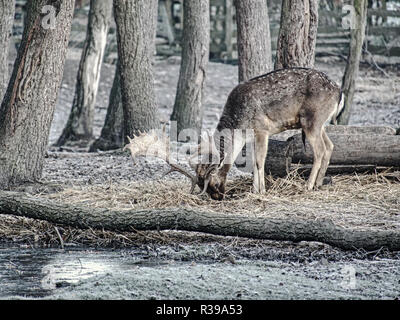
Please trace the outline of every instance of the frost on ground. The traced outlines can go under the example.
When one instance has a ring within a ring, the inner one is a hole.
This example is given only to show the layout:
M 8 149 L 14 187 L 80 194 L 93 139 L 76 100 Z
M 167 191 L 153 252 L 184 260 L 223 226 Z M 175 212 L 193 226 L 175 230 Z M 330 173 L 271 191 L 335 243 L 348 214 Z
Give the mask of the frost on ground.
M 265 247 L 254 248 L 248 257 L 239 257 L 241 251 L 234 251 L 217 243 L 205 245 L 182 245 L 177 248 L 166 246 L 151 249 L 102 251 L 96 250 L 54 250 L 51 256 L 43 250 L 22 249 L 13 252 L 13 257 L 8 263 L 7 268 L 1 268 L 0 275 L 3 283 L 0 298 L 13 299 L 35 298 L 56 299 L 223 299 L 245 300 L 250 299 L 394 299 L 399 298 L 400 288 L 400 263 L 398 259 L 376 257 L 371 260 L 352 258 L 347 254 L 336 252 L 340 260 L 332 259 L 336 254 L 324 257 L 323 252 L 330 251 L 327 247 L 317 243 L 310 244 L 300 243 L 295 247 L 290 244 L 281 244 L 282 252 L 271 243 Z M 5 250 L 0 250 L 0 264 L 6 254 Z M 19 253 L 24 262 L 30 260 L 29 266 L 16 258 Z M 312 249 L 315 256 L 307 256 L 308 249 Z M 284 256 L 284 252 L 289 250 L 297 251 Z M 255 252 L 265 256 L 256 258 Z M 279 255 L 273 259 L 273 254 Z

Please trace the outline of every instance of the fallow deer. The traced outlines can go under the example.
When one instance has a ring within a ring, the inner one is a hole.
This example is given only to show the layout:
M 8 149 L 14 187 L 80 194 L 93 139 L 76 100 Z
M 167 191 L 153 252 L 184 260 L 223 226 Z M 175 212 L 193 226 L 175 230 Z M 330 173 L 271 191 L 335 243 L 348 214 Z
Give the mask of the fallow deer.
M 265 193 L 264 170 L 264 165 L 267 153 L 269 136 L 290 129 L 302 129 L 303 134 L 308 140 L 313 150 L 314 156 L 312 169 L 306 185 L 308 190 L 321 186 L 333 151 L 333 144 L 325 132 L 324 125 L 330 118 L 334 121 L 343 107 L 343 97 L 339 86 L 328 78 L 325 74 L 314 69 L 302 68 L 291 68 L 273 71 L 240 84 L 233 89 L 228 98 L 213 137 L 210 137 L 211 142 L 207 147 L 207 143 L 200 144 L 199 153 L 206 158 L 215 159 L 209 163 L 200 162 L 194 166 L 196 176 L 181 167 L 173 167 L 171 171 L 178 171 L 184 174 L 192 180 L 192 191 L 196 184 L 215 200 L 223 200 L 227 175 L 239 153 L 246 142 L 241 135 L 234 135 L 237 130 L 253 129 L 254 133 L 253 178 L 253 191 L 257 193 Z M 133 156 L 138 149 L 138 144 L 142 143 L 140 138 L 135 145 L 135 138 L 125 147 L 131 150 Z M 224 136 L 224 144 L 220 143 L 220 134 L 224 130 L 232 133 Z M 165 134 L 163 140 L 157 140 L 165 145 L 167 141 Z M 146 134 L 140 137 L 144 141 Z M 163 159 L 169 162 L 167 156 Z M 156 141 L 153 134 L 153 143 Z

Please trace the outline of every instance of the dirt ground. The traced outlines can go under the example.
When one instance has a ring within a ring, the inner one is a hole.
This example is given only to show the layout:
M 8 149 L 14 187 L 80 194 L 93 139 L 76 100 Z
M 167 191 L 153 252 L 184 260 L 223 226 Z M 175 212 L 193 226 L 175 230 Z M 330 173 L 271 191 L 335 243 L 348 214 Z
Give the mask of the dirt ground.
M 226 239 L 215 238 L 213 242 L 195 245 L 172 243 L 166 246 L 134 248 L 129 250 L 77 249 L 59 250 L 61 249 L 0 248 L 0 299 L 169 299 L 231 299 L 235 300 L 280 299 L 399 299 L 400 293 L 399 273 L 400 265 L 399 258 L 379 257 L 376 252 L 366 259 L 360 252 L 356 255 L 333 250 L 320 243 L 300 243 L 295 245 L 287 243 L 260 242 L 255 246 L 256 242 L 237 240 L 244 247 L 236 250 L 229 246 Z
M 33 222 L 28 219 L 8 217 L 0 219 L 0 229 L 7 225 L 18 225 L 18 233 L 10 236 L 0 250 L 0 298 L 19 299 L 36 297 L 50 299 L 395 299 L 400 297 L 400 252 L 389 252 L 384 249 L 373 252 L 366 252 L 362 250 L 344 251 L 320 243 L 308 242 L 293 243 L 217 237 L 193 233 L 172 231 L 143 233 L 139 242 L 128 238 L 125 248 L 120 248 L 121 241 L 105 241 L 107 249 L 96 248 L 95 241 L 88 241 L 90 230 L 79 241 L 66 243 L 66 250 L 43 249 L 43 244 L 57 245 L 57 241 L 41 241 L 47 237 L 46 232 L 54 234 L 54 227 L 43 224 L 32 227 Z M 53 183 L 76 191 L 94 188 L 117 191 L 136 182 L 135 190 L 149 191 L 148 184 L 161 178 L 167 167 L 161 160 L 139 159 L 134 165 L 128 154 L 115 153 L 111 154 L 98 153 L 88 157 L 78 153 L 59 153 L 59 149 L 51 146 L 59 136 L 67 120 L 72 102 L 80 52 L 70 49 L 49 140 L 49 150 L 58 152 L 46 158 L 42 181 L 47 185 Z M 296 194 L 284 200 L 276 193 L 260 203 L 265 213 L 300 216 L 319 210 L 321 214 L 344 217 L 341 222 L 356 227 L 400 229 L 400 193 L 399 182 L 379 183 L 371 193 L 355 175 L 349 179 L 356 192 L 359 187 L 361 200 L 355 203 L 356 195 L 350 193 L 339 202 L 332 195 L 341 193 L 334 185 L 316 196 Z M 389 77 L 376 70 L 362 66 L 350 123 L 359 125 L 378 124 L 400 128 L 400 74 L 397 68 L 385 69 Z M 204 129 L 211 129 L 215 127 L 228 94 L 237 83 L 237 66 L 210 62 L 206 87 Z M 155 63 L 155 88 L 161 121 L 168 121 L 172 109 L 179 72 L 179 58 L 172 57 L 168 59 L 157 59 Z M 98 137 L 104 120 L 115 67 L 104 63 L 96 106 L 94 134 Z M 340 82 L 345 65 L 339 61 L 318 60 L 315 67 L 325 72 L 334 80 Z M 250 176 L 234 168 L 230 174 L 230 179 Z M 39 191 L 30 186 L 25 186 L 24 191 L 32 193 L 53 193 L 58 190 Z M 173 181 L 182 181 L 181 177 L 174 174 L 162 180 L 167 184 Z M 382 206 L 377 200 L 383 193 L 389 206 Z M 68 152 L 78 151 L 72 145 L 62 149 Z M 127 235 L 114 235 L 108 237 L 121 240 Z M 73 233 L 76 231 L 60 229 L 62 234 Z M 43 235 L 31 235 L 40 229 Z M 9 245 L 13 239 L 12 245 L 17 246 L 17 252 Z M 19 235 L 27 233 L 28 241 Z M 80 202 L 91 204 L 91 199 Z M 254 214 L 260 211 L 254 207 Z

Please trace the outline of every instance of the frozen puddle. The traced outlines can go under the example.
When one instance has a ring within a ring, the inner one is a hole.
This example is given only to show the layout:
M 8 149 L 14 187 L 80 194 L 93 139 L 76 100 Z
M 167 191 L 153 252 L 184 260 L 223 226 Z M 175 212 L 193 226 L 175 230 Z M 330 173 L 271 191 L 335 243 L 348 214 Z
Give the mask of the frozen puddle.
M 82 250 L 65 252 L 61 250 L 53 249 L 32 249 L 4 247 L 0 249 L 0 298 L 16 296 L 23 297 L 44 297 L 51 293 L 53 289 L 76 284 L 83 279 L 103 274 L 110 271 L 112 264 L 106 261 L 104 254 Z
M 61 258 L 56 256 L 53 261 L 43 267 L 41 271 L 43 275 L 41 282 L 41 287 L 46 290 L 52 290 L 61 287 L 79 283 L 81 280 L 111 272 L 113 268 L 112 264 L 105 261 L 97 261 L 92 258 L 94 257 L 85 257 L 81 258 L 77 257 L 70 257 L 70 259 Z

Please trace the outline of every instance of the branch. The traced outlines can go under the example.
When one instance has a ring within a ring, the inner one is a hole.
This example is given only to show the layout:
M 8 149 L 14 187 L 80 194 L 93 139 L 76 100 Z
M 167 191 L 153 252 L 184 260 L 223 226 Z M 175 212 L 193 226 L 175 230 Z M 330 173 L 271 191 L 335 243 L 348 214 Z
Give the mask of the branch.
M 385 76 L 388 78 L 390 78 L 389 74 L 380 67 L 376 62 L 372 54 L 367 49 L 363 49 L 363 53 L 367 53 L 369 56 L 371 60 L 371 62 L 366 61 L 366 60 L 361 62 L 369 65 L 374 68 L 375 68 L 379 71 Z
M 236 213 L 228 214 L 200 211 L 188 208 L 144 209 L 146 210 L 112 210 L 87 207 L 56 202 L 15 192 L 0 191 L 0 213 L 26 217 L 48 221 L 52 223 L 84 229 L 90 228 L 117 231 L 152 230 L 176 230 L 202 232 L 216 235 L 245 237 L 259 239 L 265 239 L 283 241 L 319 241 L 343 249 L 356 249 L 375 250 L 385 246 L 390 250 L 400 250 L 400 231 L 384 230 L 353 230 L 334 225 L 330 220 L 276 219 L 271 219 L 267 217 L 250 217 Z

